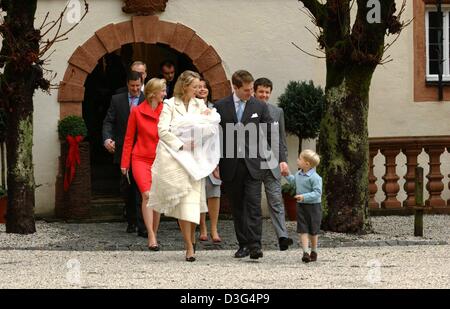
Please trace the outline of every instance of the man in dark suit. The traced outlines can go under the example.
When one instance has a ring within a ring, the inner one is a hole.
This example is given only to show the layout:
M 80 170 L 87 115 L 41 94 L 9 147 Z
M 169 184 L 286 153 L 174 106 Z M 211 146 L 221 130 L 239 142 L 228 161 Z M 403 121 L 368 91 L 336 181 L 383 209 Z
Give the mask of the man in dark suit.
M 131 72 L 132 71 L 139 72 L 141 75 L 142 84 L 141 87 L 141 92 L 144 93 L 144 89 L 147 79 L 147 67 L 145 63 L 141 61 L 134 61 L 130 67 Z M 125 87 L 118 88 L 115 92 L 115 94 L 125 93 L 128 92 L 128 86 L 123 86 Z
M 258 78 L 254 83 L 254 87 L 255 97 L 262 102 L 266 103 L 269 109 L 270 115 L 273 120 L 272 133 L 278 133 L 279 151 L 279 157 L 275 159 L 280 163 L 275 165 L 274 168 L 265 170 L 263 179 L 271 220 L 278 238 L 280 251 L 288 250 L 289 246 L 293 244 L 293 240 L 288 235 L 285 220 L 285 214 L 281 188 L 281 175 L 285 176 L 289 175 L 289 169 L 287 164 L 288 152 L 286 139 L 284 115 L 283 109 L 279 107 L 269 103 L 270 96 L 273 88 L 273 84 L 268 78 Z
M 128 75 L 127 80 L 127 85 L 128 91 L 112 96 L 110 105 L 103 123 L 103 131 L 102 129 L 104 144 L 105 148 L 112 154 L 114 154 L 114 163 L 120 168 L 124 139 L 126 132 L 128 119 L 131 109 L 139 105 L 145 98 L 141 88 L 142 84 L 140 72 L 131 71 Z M 136 194 L 137 188 L 130 169 L 129 175 L 130 185 L 127 191 L 125 203 L 126 203 L 127 223 L 128 221 L 127 233 L 131 233 L 136 232 L 137 218 L 137 211 L 141 211 L 141 206 Z M 138 234 L 145 237 L 146 232 L 144 223 L 138 230 Z M 122 183 L 129 180 L 121 179 Z
M 175 69 L 175 64 L 170 60 L 164 60 L 160 65 L 160 73 L 159 78 L 162 78 L 166 80 L 166 94 L 167 92 L 166 98 L 169 99 L 173 97 L 173 93 L 176 80 L 175 79 L 176 72 Z
M 236 236 L 239 243 L 239 248 L 235 255 L 236 259 L 249 255 L 253 259 L 257 259 L 263 256 L 261 249 L 262 217 L 261 208 L 261 187 L 263 175 L 261 145 L 267 145 L 270 134 L 270 127 L 272 120 L 267 105 L 259 101 L 253 97 L 253 76 L 244 69 L 233 73 L 232 80 L 234 94 L 219 101 L 214 105 L 221 117 L 221 126 L 223 135 L 222 146 L 222 157 L 219 164 L 221 178 L 224 182 L 225 189 L 231 201 L 233 218 Z M 263 135 L 264 126 L 269 130 Z

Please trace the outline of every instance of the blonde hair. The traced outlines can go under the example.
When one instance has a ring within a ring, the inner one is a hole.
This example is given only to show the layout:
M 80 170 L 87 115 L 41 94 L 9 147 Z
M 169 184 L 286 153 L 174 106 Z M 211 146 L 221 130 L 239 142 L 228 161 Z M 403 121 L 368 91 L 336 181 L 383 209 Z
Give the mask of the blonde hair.
M 189 86 L 194 80 L 195 79 L 200 79 L 201 78 L 199 74 L 193 71 L 187 70 L 182 73 L 178 78 L 174 87 L 174 93 L 173 91 L 174 96 L 180 99 L 182 98 L 185 93 L 185 88 Z
M 166 88 L 166 80 L 157 78 L 153 78 L 149 80 L 145 86 L 144 91 L 145 98 L 149 101 L 151 100 L 155 93 L 161 91 Z
M 308 149 L 306 149 L 301 152 L 299 156 L 301 157 L 310 164 L 312 168 L 313 168 L 319 165 L 320 161 L 320 158 L 318 154 L 312 150 Z

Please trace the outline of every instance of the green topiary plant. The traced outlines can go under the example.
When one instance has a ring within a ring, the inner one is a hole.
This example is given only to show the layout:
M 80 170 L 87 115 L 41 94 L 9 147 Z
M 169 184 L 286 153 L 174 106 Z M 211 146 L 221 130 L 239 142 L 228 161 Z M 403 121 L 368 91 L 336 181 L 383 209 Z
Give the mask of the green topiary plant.
M 316 87 L 312 81 L 306 82 L 290 81 L 287 86 L 284 93 L 278 98 L 279 106 L 284 110 L 286 132 L 297 136 L 299 140 L 299 147 L 298 152 L 300 153 L 302 149 L 302 139 L 316 139 L 319 133 L 320 124 L 325 106 L 325 98 L 324 93 L 321 87 Z
M 66 140 L 67 135 L 76 136 L 81 136 L 85 137 L 87 134 L 87 129 L 84 121 L 82 117 L 76 116 L 68 116 L 58 122 L 58 130 L 59 138 L 62 140 Z
M 296 188 L 294 184 L 288 183 L 286 183 L 282 185 L 282 193 L 284 194 L 288 194 L 290 196 L 294 197 L 296 194 Z

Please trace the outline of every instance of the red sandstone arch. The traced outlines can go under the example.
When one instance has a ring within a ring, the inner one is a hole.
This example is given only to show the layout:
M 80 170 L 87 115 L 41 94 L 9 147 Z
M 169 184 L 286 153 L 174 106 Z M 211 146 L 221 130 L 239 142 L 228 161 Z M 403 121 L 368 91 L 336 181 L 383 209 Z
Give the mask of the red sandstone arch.
M 221 59 L 213 47 L 209 45 L 191 29 L 181 24 L 162 21 L 156 16 L 134 16 L 132 20 L 115 24 L 110 24 L 96 31 L 94 35 L 82 45 L 77 48 L 68 61 L 69 64 L 59 88 L 58 99 L 60 106 L 60 120 L 69 115 L 82 115 L 82 103 L 85 91 L 84 84 L 87 77 L 95 68 L 99 59 L 106 54 L 114 51 L 129 43 L 146 43 L 150 44 L 161 43 L 165 44 L 181 53 L 187 54 L 202 75 L 211 82 L 213 100 L 223 97 L 231 93 L 230 83 L 227 79 Z

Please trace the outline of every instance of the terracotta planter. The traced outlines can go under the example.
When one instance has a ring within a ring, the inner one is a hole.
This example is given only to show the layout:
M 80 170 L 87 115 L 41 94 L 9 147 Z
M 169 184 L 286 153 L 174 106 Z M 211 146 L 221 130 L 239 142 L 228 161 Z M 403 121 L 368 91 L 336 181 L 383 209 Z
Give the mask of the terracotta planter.
M 0 224 L 2 224 L 6 223 L 6 217 L 5 219 L 6 213 L 7 208 L 8 200 L 7 196 L 3 196 L 1 197 L 0 198 Z
M 295 198 L 288 194 L 284 193 L 283 192 L 283 197 L 285 209 L 286 216 L 288 221 L 296 221 L 296 207 L 297 202 Z
M 221 214 L 231 215 L 232 213 L 231 203 L 227 193 L 225 189 L 223 183 L 221 186 L 220 211 L 220 215 Z
M 75 176 L 67 192 L 65 192 L 63 187 L 65 170 L 65 164 L 68 153 L 68 144 L 65 142 L 61 142 L 61 154 L 59 162 L 59 171 L 56 183 L 56 195 L 55 216 L 64 219 L 82 219 L 90 217 L 91 187 L 90 157 L 89 146 L 89 142 L 82 142 L 79 144 L 80 156 L 80 166 L 76 166 Z

